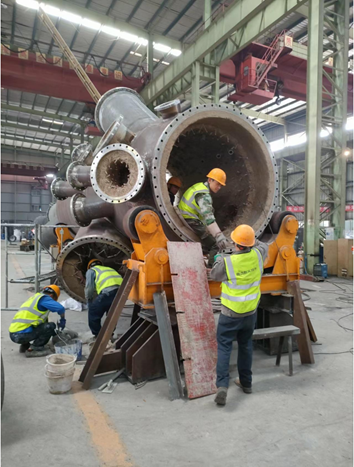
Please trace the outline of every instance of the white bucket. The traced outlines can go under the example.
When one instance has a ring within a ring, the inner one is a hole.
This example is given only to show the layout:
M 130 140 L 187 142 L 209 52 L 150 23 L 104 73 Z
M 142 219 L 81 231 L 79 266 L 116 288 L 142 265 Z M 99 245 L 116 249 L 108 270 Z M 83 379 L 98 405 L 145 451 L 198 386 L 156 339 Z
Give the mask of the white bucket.
M 47 371 L 47 364 L 46 366 L 45 377 L 46 375 L 49 391 L 50 393 L 55 394 L 62 394 L 70 391 L 72 384 L 73 377 L 75 369 L 73 367 L 65 373 L 61 375 L 56 375 L 49 371 Z
M 74 368 L 76 360 L 76 355 L 60 354 L 53 354 L 47 357 L 46 361 L 48 365 L 48 371 L 55 374 L 59 376 L 65 374 L 70 370 Z
M 56 354 L 60 354 L 75 355 L 77 359 L 77 361 L 80 361 L 82 357 L 82 341 L 76 338 L 72 339 L 67 343 L 61 342 L 61 341 L 54 345 Z

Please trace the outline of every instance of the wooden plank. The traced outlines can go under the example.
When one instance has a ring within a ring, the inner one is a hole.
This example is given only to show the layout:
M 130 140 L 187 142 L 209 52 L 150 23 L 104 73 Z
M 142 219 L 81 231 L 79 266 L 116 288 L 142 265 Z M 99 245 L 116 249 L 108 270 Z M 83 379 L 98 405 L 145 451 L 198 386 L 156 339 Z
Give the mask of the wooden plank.
M 306 317 L 306 310 L 302 299 L 299 281 L 289 281 L 287 284 L 288 292 L 294 296 L 294 312 L 293 317 L 294 325 L 300 328 L 301 334 L 297 337 L 298 341 L 298 346 L 301 362 L 303 364 L 310 364 L 314 363 L 314 357 L 311 344 L 309 330 Z
M 126 302 L 129 294 L 138 276 L 138 270 L 128 270 L 125 275 L 122 283 L 115 297 L 108 313 L 108 315 L 102 327 L 93 347 L 83 370 L 79 378 L 79 381 L 83 382 L 83 389 L 89 389 L 92 380 L 98 368 L 109 341 L 113 333 Z
M 169 387 L 170 399 L 173 400 L 178 399 L 183 397 L 183 386 L 175 344 L 167 301 L 165 292 L 158 293 L 154 293 L 153 296 L 158 324 L 162 350 Z
M 266 339 L 270 338 L 283 336 L 296 335 L 300 334 L 300 329 L 295 326 L 290 325 L 286 326 L 283 326 L 267 328 L 256 329 L 253 334 L 252 339 L 255 340 Z
M 178 326 L 181 344 L 182 355 L 184 362 L 185 378 L 188 395 L 190 399 L 212 394 L 216 392 L 215 380 L 216 374 L 217 346 L 215 325 L 204 260 L 200 243 L 168 242 L 167 247 L 168 248 Z

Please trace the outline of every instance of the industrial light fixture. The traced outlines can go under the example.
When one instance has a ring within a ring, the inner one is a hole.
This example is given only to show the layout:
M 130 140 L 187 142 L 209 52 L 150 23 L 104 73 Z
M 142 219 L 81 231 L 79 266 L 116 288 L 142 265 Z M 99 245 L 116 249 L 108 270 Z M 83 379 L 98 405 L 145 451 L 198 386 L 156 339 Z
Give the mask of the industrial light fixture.
M 345 155 L 343 156 L 349 156 L 351 152 L 349 148 L 345 149 L 343 154 Z
M 138 36 L 125 32 L 121 32 L 119 38 L 130 42 L 137 42 L 138 38 Z
M 63 10 L 62 12 L 61 10 L 61 18 L 66 20 L 75 24 L 81 24 L 82 22 L 82 17 L 78 15 L 71 13 L 67 11 Z
M 107 34 L 111 35 L 115 37 L 119 37 L 120 33 L 120 30 L 118 29 L 107 26 L 103 26 L 101 31 Z
M 46 5 L 45 3 L 41 3 L 40 5 L 47 14 L 52 16 L 59 17 L 61 13 L 61 10 L 58 8 L 54 7 L 50 5 Z
M 54 174 L 50 173 L 45 175 L 47 176 L 46 177 L 50 178 L 54 178 Z
M 39 5 L 40 4 L 36 1 L 32 0 L 16 0 L 16 3 L 25 7 L 32 9 L 38 9 Z
M 182 51 L 177 49 L 173 49 L 170 51 L 170 55 L 171 54 L 177 57 L 181 55 L 182 53 Z
M 90 19 L 84 18 L 82 21 L 81 25 L 86 27 L 90 29 L 97 30 L 99 30 L 101 26 L 102 25 L 98 22 L 89 20 Z
M 154 43 L 153 46 L 154 49 L 160 51 L 164 53 L 169 53 L 171 50 L 171 48 L 163 44 L 158 43 Z

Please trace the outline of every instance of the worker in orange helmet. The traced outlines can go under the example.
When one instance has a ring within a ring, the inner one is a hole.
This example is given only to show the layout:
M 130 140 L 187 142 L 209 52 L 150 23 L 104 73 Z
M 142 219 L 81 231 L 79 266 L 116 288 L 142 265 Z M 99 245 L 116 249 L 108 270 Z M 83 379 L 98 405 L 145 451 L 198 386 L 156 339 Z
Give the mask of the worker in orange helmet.
M 182 185 L 182 183 L 180 179 L 177 177 L 173 176 L 168 180 L 167 185 L 170 200 L 173 207 L 175 201 L 175 197 L 177 194 Z
M 234 383 L 247 394 L 252 393 L 252 337 L 256 322 L 257 310 L 261 294 L 260 287 L 264 261 L 268 254 L 268 245 L 255 240 L 255 233 L 252 227 L 244 224 L 237 227 L 230 235 L 235 245 L 235 251 L 231 254 L 217 255 L 215 263 L 210 274 L 210 279 L 221 283 L 221 312 L 218 323 L 217 334 L 218 353 L 217 360 L 217 377 L 216 381 L 217 391 L 215 402 L 219 405 L 225 405 L 229 383 L 229 365 L 233 341 L 238 340 L 238 356 L 237 365 L 239 377 Z
M 193 231 L 197 234 L 201 241 L 202 246 L 205 253 L 209 252 L 209 259 L 208 266 L 212 267 L 215 254 L 220 250 L 225 249 L 228 245 L 228 241 L 220 229 L 215 219 L 211 193 L 217 193 L 220 189 L 226 185 L 226 174 L 221 168 L 213 168 L 207 175 L 207 181 L 204 183 L 200 182 L 195 184 L 186 191 L 179 203 L 178 207 L 183 217 Z
M 57 325 L 53 322 L 47 322 L 50 312 L 58 313 L 60 317 L 59 328 L 64 329 L 66 324 L 65 313 L 65 308 L 57 302 L 60 295 L 60 290 L 58 286 L 53 284 L 48 286 L 43 289 L 42 293 L 37 293 L 23 303 L 14 317 L 9 329 L 10 335 L 10 339 L 15 343 L 20 344 L 20 353 L 25 353 L 26 357 L 40 357 L 53 353 L 51 349 L 46 346 L 52 336 L 56 334 L 55 329 Z

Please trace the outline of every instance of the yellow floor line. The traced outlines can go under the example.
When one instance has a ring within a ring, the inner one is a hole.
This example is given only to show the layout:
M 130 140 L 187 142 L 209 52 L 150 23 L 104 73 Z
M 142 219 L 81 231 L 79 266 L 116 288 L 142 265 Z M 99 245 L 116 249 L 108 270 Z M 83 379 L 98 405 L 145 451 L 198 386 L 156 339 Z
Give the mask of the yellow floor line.
M 81 383 L 75 381 L 73 384 L 72 390 L 74 394 L 74 400 L 83 414 L 90 432 L 91 438 L 94 446 L 96 450 L 102 466 L 109 467 L 132 467 L 133 465 L 127 453 L 126 448 L 119 435 L 116 431 L 110 418 L 104 411 L 93 395 L 91 391 L 82 390 Z M 77 370 L 74 376 L 76 380 L 81 372 Z

